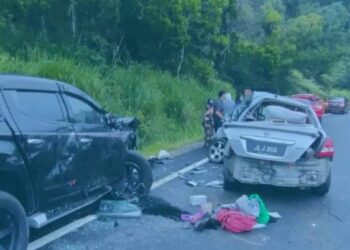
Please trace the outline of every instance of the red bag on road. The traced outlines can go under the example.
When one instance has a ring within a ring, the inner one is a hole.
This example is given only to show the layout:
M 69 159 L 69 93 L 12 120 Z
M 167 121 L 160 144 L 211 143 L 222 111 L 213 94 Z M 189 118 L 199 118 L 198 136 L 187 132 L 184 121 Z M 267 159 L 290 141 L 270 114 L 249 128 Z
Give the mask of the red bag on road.
M 234 210 L 222 209 L 216 214 L 216 220 L 220 222 L 223 228 L 229 231 L 236 233 L 252 231 L 256 223 L 256 219 L 252 216 L 247 215 Z

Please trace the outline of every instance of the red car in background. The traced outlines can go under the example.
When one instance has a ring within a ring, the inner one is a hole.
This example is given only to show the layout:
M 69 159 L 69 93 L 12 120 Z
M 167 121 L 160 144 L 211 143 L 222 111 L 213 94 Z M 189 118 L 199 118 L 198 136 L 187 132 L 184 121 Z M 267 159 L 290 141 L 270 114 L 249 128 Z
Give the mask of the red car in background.
M 302 99 L 307 100 L 311 102 L 311 105 L 316 114 L 320 121 L 322 120 L 323 116 L 325 113 L 325 106 L 321 98 L 316 95 L 312 94 L 295 94 L 297 95 L 293 95 L 292 98 L 297 99 Z

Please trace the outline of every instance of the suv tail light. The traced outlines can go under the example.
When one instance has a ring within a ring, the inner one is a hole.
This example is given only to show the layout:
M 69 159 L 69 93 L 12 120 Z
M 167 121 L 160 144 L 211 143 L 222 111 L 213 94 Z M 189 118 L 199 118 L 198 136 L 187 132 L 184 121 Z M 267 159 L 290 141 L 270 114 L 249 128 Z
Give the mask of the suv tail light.
M 319 158 L 332 158 L 334 155 L 334 146 L 333 141 L 330 137 L 326 138 L 325 142 L 322 148 L 316 155 Z

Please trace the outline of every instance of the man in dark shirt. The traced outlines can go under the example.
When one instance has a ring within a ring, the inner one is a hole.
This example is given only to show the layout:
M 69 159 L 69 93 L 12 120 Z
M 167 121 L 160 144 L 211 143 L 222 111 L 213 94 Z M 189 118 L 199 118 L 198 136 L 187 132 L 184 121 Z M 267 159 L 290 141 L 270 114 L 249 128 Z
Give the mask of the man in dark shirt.
M 222 126 L 224 119 L 224 103 L 226 91 L 221 90 L 221 91 L 218 92 L 218 97 L 220 98 L 216 101 L 215 106 L 214 113 L 214 117 L 215 131 L 216 131 Z

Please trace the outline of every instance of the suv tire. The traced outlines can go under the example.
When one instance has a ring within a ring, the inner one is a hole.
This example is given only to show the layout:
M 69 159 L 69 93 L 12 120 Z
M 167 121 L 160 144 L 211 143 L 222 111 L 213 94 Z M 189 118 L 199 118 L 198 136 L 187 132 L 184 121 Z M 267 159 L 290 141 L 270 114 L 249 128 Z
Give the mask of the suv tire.
M 138 153 L 134 151 L 128 151 L 126 159 L 126 165 L 125 176 L 123 180 L 115 185 L 113 190 L 111 194 L 113 198 L 118 199 L 125 199 L 142 198 L 147 197 L 149 193 L 153 182 L 153 178 L 152 171 L 150 164 L 143 156 Z
M 23 207 L 17 199 L 11 195 L 7 193 L 0 191 L 0 245 L 0 249 L 23 250 L 27 249 L 28 242 L 29 238 L 29 229 L 26 215 L 25 211 Z M 9 229 L 11 232 L 7 232 L 7 236 L 1 235 L 2 233 L 6 233 Z

